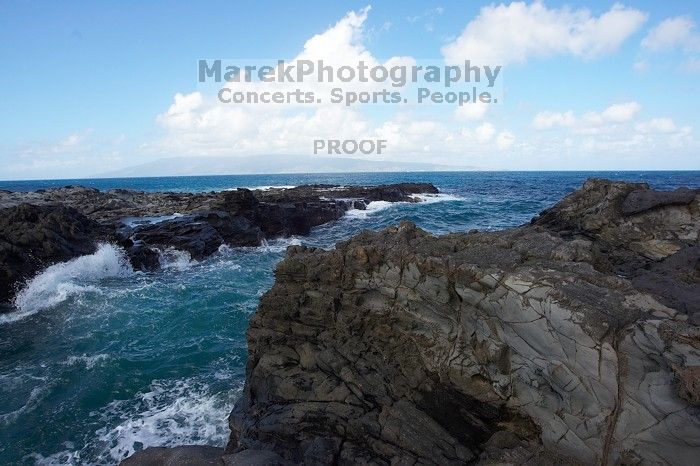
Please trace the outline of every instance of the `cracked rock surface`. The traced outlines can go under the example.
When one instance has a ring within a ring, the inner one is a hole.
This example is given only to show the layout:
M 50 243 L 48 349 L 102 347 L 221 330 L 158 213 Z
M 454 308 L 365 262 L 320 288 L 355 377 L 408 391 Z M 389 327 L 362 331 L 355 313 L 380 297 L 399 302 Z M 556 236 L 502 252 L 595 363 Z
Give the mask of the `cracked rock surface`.
M 661 194 L 641 184 L 592 180 L 527 225 L 501 232 L 473 232 L 434 237 L 408 222 L 379 232 L 365 232 L 328 251 L 293 245 L 277 268 L 275 286 L 264 296 L 248 330 L 249 358 L 245 391 L 230 416 L 231 436 L 224 463 L 269 464 L 340 464 L 697 464 L 700 442 L 700 272 L 699 268 L 700 192 L 687 190 Z

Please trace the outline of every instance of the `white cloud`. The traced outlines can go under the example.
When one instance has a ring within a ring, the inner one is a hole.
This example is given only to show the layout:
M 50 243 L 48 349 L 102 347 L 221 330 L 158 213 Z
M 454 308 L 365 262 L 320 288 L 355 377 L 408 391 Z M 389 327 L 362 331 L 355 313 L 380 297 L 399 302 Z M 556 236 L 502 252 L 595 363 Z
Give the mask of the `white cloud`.
M 216 97 L 195 92 L 188 94 L 176 93 L 173 103 L 168 110 L 157 117 L 157 121 L 168 133 L 163 140 L 145 147 L 148 151 L 159 152 L 174 151 L 195 154 L 223 154 L 265 152 L 308 152 L 314 139 L 322 137 L 356 137 L 369 132 L 368 125 L 355 109 L 339 105 L 297 104 L 284 105 L 268 104 L 222 104 Z M 370 67 L 379 63 L 363 45 L 363 26 L 370 8 L 366 7 L 357 12 L 352 11 L 323 33 L 315 35 L 306 41 L 302 50 L 294 60 L 323 60 L 325 65 L 336 66 L 356 63 L 363 61 Z M 299 87 L 297 83 L 280 83 L 242 82 L 225 84 L 234 91 L 252 92 L 293 91 Z M 337 87 L 337 83 L 315 82 L 310 77 L 304 81 L 304 90 L 326 95 L 331 87 Z M 344 90 L 366 90 L 379 85 L 373 82 L 363 83 L 356 80 L 343 85 Z M 384 64 L 388 66 L 411 59 L 394 56 Z
M 536 129 L 547 129 L 555 127 L 570 127 L 575 124 L 576 120 L 572 111 L 564 112 L 565 113 L 544 111 L 537 114 L 533 119 L 532 126 Z
M 314 139 L 379 138 L 388 140 L 387 151 L 380 157 L 373 155 L 374 160 L 418 161 L 452 165 L 475 165 L 484 168 L 537 168 L 534 157 L 551 152 L 550 165 L 538 168 L 572 168 L 560 158 L 573 154 L 602 157 L 606 154 L 633 153 L 655 149 L 663 150 L 673 147 L 689 148 L 694 143 L 690 127 L 669 133 L 641 130 L 647 126 L 634 126 L 642 105 L 634 101 L 617 103 L 601 110 L 578 114 L 573 111 L 541 112 L 532 119 L 534 129 L 552 129 L 547 133 L 533 132 L 521 135 L 495 121 L 484 121 L 490 112 L 487 104 L 469 104 L 443 112 L 435 107 L 412 108 L 374 112 L 375 106 L 348 107 L 328 104 L 298 105 L 226 105 L 219 103 L 215 95 L 202 92 L 175 95 L 171 106 L 156 119 L 164 131 L 164 138 L 143 147 L 142 153 L 152 156 L 198 155 L 311 154 Z M 351 12 L 326 31 L 310 38 L 297 57 L 337 64 L 353 63 L 361 59 L 370 64 L 379 62 L 364 46 L 364 25 L 369 9 Z M 568 24 L 564 29 L 570 42 L 574 36 L 583 43 L 579 48 L 564 47 L 565 52 L 581 56 L 591 56 L 605 49 L 581 39 L 582 31 L 598 27 L 605 15 L 595 18 L 585 15 L 579 10 L 547 10 L 541 3 L 521 8 L 543 8 L 556 17 L 585 17 L 587 21 L 578 21 L 575 35 Z M 377 84 L 352 82 L 352 90 L 366 90 Z M 235 84 L 245 90 L 259 90 L 260 82 Z M 310 83 L 314 92 L 325 93 L 327 83 Z M 411 57 L 392 57 L 389 62 L 411 63 Z M 629 10 L 615 6 L 612 10 L 624 16 Z M 297 84 L 274 84 L 284 90 Z M 527 50 L 524 56 L 540 56 Z M 490 156 L 500 150 L 498 159 Z
M 180 128 L 188 128 L 194 124 L 195 111 L 202 106 L 203 100 L 203 95 L 199 92 L 195 92 L 185 95 L 178 93 L 174 96 L 174 102 L 165 113 L 158 116 L 157 121 L 165 126 L 170 127 L 175 129 Z
M 650 120 L 638 123 L 635 127 L 639 132 L 646 133 L 673 133 L 677 131 L 677 128 L 673 120 L 669 118 L 655 118 Z
M 440 6 L 434 8 L 426 10 L 421 14 L 406 17 L 406 21 L 410 23 L 414 23 L 423 22 L 424 28 L 427 32 L 433 32 L 435 28 L 434 23 L 435 19 L 440 16 L 444 13 L 444 8 Z
M 74 146 L 78 144 L 83 140 L 84 136 L 80 134 L 76 133 L 75 133 L 73 134 L 72 134 L 62 141 L 61 141 L 59 145 L 65 147 L 70 147 Z
M 587 58 L 592 58 L 613 52 L 629 37 L 640 28 L 647 18 L 646 13 L 616 4 L 608 11 L 595 18 L 588 9 L 549 8 L 542 2 L 537 1 L 530 4 L 518 2 L 483 7 L 477 17 L 469 22 L 459 37 L 441 49 L 447 63 L 458 63 L 467 59 L 481 63 L 496 63 L 502 65 L 513 62 L 524 62 L 531 57 L 539 58 L 566 54 Z
M 42 179 L 73 178 L 81 176 L 88 176 L 105 171 L 123 160 L 120 151 L 124 140 L 109 138 L 95 138 L 92 128 L 81 131 L 76 131 L 62 138 L 54 140 L 37 141 L 29 144 L 20 144 L 16 146 L 3 147 L 1 151 L 11 156 L 3 165 L 2 177 L 21 179 Z
M 663 21 L 651 30 L 646 37 L 642 40 L 641 45 L 645 48 L 652 51 L 657 51 L 670 50 L 680 48 L 689 51 L 695 51 L 700 50 L 700 35 L 696 30 L 696 25 L 692 18 L 685 16 L 677 16 Z
M 488 110 L 488 104 L 478 103 L 465 105 L 454 110 L 454 119 L 439 121 L 434 110 L 428 118 L 389 113 L 382 121 L 366 117 L 363 112 L 377 107 L 372 106 L 346 107 L 342 105 L 325 103 L 290 105 L 239 104 L 235 105 L 219 103 L 216 96 L 198 92 L 187 94 L 177 93 L 169 108 L 157 117 L 157 122 L 167 131 L 164 139 L 142 147 L 148 154 L 189 155 L 246 155 L 258 153 L 294 154 L 312 152 L 314 140 L 319 138 L 342 139 L 381 138 L 388 141 L 386 154 L 390 156 L 436 162 L 440 154 L 454 154 L 509 145 L 508 134 L 496 138 L 498 131 L 492 123 L 483 123 L 472 129 L 459 127 L 457 122 L 466 123 L 483 119 Z M 325 65 L 345 65 L 364 61 L 368 68 L 380 63 L 364 46 L 364 25 L 369 7 L 356 12 L 350 12 L 327 30 L 310 38 L 294 60 L 323 60 Z M 295 83 L 275 83 L 243 82 L 225 84 L 237 90 L 249 91 L 292 90 L 299 86 Z M 329 90 L 339 84 L 304 81 L 304 90 L 312 90 L 318 95 L 328 95 Z M 350 90 L 359 91 L 386 87 L 380 83 L 362 83 L 356 80 L 342 85 L 344 91 Z M 398 64 L 414 64 L 411 57 L 393 57 L 383 63 L 388 67 Z M 431 10 L 430 14 L 440 14 Z
M 487 104 L 477 101 L 478 102 L 464 104 L 466 105 L 459 106 L 455 109 L 454 114 L 455 118 L 459 121 L 479 120 L 484 118 L 491 104 Z
M 516 139 L 515 135 L 509 131 L 503 131 L 498 134 L 496 139 L 496 143 L 498 148 L 502 150 L 506 150 L 512 146 Z
M 89 142 L 89 137 L 92 133 L 92 129 L 88 129 L 80 132 L 75 132 L 57 141 L 48 141 L 29 145 L 22 148 L 17 152 L 20 157 L 47 156 L 55 156 L 65 154 L 72 154 L 83 151 L 90 147 Z
M 475 135 L 478 142 L 483 144 L 484 143 L 491 141 L 496 132 L 496 130 L 493 124 L 487 122 L 482 124 L 475 129 Z
M 624 103 L 611 105 L 599 115 L 603 122 L 623 122 L 631 120 L 641 109 L 641 105 L 635 101 Z
M 559 112 L 544 111 L 536 114 L 532 122 L 533 129 L 541 130 L 562 127 L 575 128 L 581 130 L 587 130 L 594 129 L 607 124 L 613 124 L 627 122 L 633 119 L 637 113 L 642 109 L 641 105 L 634 101 L 611 105 L 600 112 L 590 111 L 585 113 L 582 117 L 576 117 L 573 111 Z
M 693 137 L 691 126 L 678 127 L 671 118 L 654 118 L 643 121 L 635 121 L 641 110 L 641 105 L 635 101 L 611 105 L 601 111 L 589 111 L 578 118 L 573 111 L 563 112 L 539 112 L 532 120 L 532 128 L 553 130 L 544 137 L 535 133 L 528 146 L 544 153 L 568 152 L 578 156 L 603 156 L 614 157 L 624 155 L 629 157 L 638 156 L 651 160 L 660 153 L 666 153 L 671 150 L 686 150 L 689 154 L 699 146 Z

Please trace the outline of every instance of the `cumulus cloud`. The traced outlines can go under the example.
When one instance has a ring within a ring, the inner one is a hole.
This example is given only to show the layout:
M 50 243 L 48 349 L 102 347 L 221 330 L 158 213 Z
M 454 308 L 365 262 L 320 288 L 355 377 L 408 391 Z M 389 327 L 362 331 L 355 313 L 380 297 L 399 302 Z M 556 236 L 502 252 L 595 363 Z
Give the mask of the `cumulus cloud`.
M 327 104 L 295 105 L 225 105 L 218 102 L 216 95 L 203 91 L 176 94 L 170 106 L 156 118 L 164 132 L 164 138 L 141 148 L 148 155 L 193 155 L 310 154 L 314 138 L 344 139 L 378 138 L 387 140 L 387 151 L 381 156 L 372 155 L 373 159 L 429 162 L 451 165 L 477 165 L 483 167 L 525 167 L 527 161 L 541 153 L 588 152 L 598 154 L 642 151 L 651 148 L 687 147 L 693 142 L 691 128 L 676 126 L 673 132 L 665 122 L 635 121 L 641 111 L 641 105 L 634 101 L 616 103 L 600 110 L 578 113 L 571 110 L 539 112 L 532 120 L 532 127 L 538 130 L 525 135 L 517 134 L 497 120 L 489 119 L 489 104 L 470 104 L 453 108 L 386 108 L 375 113 L 376 106 L 349 107 Z M 498 9 L 504 14 L 517 10 L 535 23 L 527 27 L 514 24 L 504 31 L 536 31 L 540 26 L 539 11 L 549 16 L 549 20 L 563 25 L 554 26 L 553 33 L 540 38 L 536 32 L 526 32 L 522 43 L 515 43 L 511 60 L 566 53 L 584 57 L 595 56 L 614 49 L 621 40 L 623 27 L 609 26 L 610 22 L 627 24 L 621 18 L 634 18 L 642 13 L 617 6 L 596 18 L 584 10 L 549 9 L 540 3 L 485 8 L 474 21 L 479 22 Z M 347 14 L 327 30 L 310 38 L 295 59 L 323 59 L 325 63 L 346 64 L 364 60 L 368 64 L 380 62 L 364 47 L 364 26 L 369 8 Z M 244 90 L 259 89 L 260 82 L 234 84 Z M 545 46 L 539 51 L 532 47 L 531 33 Z M 392 57 L 388 62 L 411 63 L 411 57 Z M 377 83 L 353 83 L 353 90 L 365 89 Z M 311 83 L 315 92 L 323 92 L 327 83 Z M 508 40 L 496 45 L 510 52 Z M 560 162 L 549 167 L 568 167 Z M 606 36 L 608 27 L 617 30 Z M 514 33 L 505 32 L 506 40 Z M 563 40 L 564 46 L 554 45 Z M 491 157 L 497 151 L 498 159 Z
M 475 133 L 477 141 L 481 143 L 485 143 L 491 141 L 496 132 L 496 130 L 493 124 L 487 122 L 482 124 L 475 129 Z
M 584 119 L 591 124 L 619 123 L 631 120 L 641 109 L 640 103 L 634 102 L 629 102 L 611 105 L 601 112 L 599 113 L 591 112 L 584 115 Z
M 585 128 L 595 128 L 603 125 L 627 122 L 633 119 L 642 108 L 640 104 L 634 101 L 611 105 L 600 112 L 591 111 L 587 112 L 581 117 L 576 117 L 573 111 L 561 112 L 557 112 L 545 111 L 537 113 L 533 119 L 532 124 L 534 129 L 542 130 L 560 127 L 576 128 L 580 129 Z
M 549 134 L 555 134 L 546 138 L 534 137 L 535 146 L 546 152 L 553 152 L 557 146 L 561 150 L 569 151 L 573 149 L 584 154 L 630 155 L 637 154 L 641 157 L 649 157 L 664 151 L 693 147 L 697 147 L 690 125 L 679 127 L 671 118 L 663 117 L 640 121 L 636 120 L 642 108 L 637 102 L 632 101 L 612 105 L 600 111 L 589 111 L 578 117 L 573 111 L 561 112 L 540 112 L 532 119 L 532 127 L 539 130 L 551 130 Z
M 308 152 L 312 139 L 324 137 L 357 137 L 368 132 L 368 125 L 356 110 L 338 105 L 296 104 L 289 105 L 267 104 L 221 104 L 214 95 L 206 95 L 199 91 L 188 94 L 177 93 L 169 109 L 158 116 L 156 121 L 169 132 L 164 139 L 146 149 L 157 151 L 175 150 L 179 152 L 205 154 L 222 154 L 264 152 Z M 379 63 L 363 45 L 363 25 L 371 8 L 367 7 L 357 11 L 350 11 L 334 25 L 322 33 L 313 36 L 305 42 L 302 50 L 293 60 L 323 60 L 324 64 L 337 67 L 346 64 L 355 64 L 363 60 L 369 67 Z M 255 82 L 230 82 L 225 85 L 235 91 L 282 91 L 295 90 L 299 84 L 286 82 L 265 83 Z M 321 93 L 338 84 L 314 82 L 312 76 L 304 81 L 305 89 Z M 361 83 L 355 80 L 344 88 L 358 91 L 378 85 L 376 83 Z M 401 61 L 402 57 L 392 57 L 386 65 Z
M 499 133 L 496 139 L 496 143 L 498 148 L 502 150 L 509 149 L 514 143 L 516 139 L 515 135 L 509 131 L 506 130 Z
M 454 112 L 455 119 L 458 121 L 480 120 L 484 118 L 491 104 L 487 104 L 477 101 L 478 102 L 469 103 L 457 107 Z
M 547 129 L 555 127 L 570 127 L 575 124 L 576 120 L 572 111 L 564 112 L 555 112 L 546 111 L 536 114 L 531 125 L 536 129 Z
M 380 138 L 388 140 L 386 154 L 428 161 L 426 154 L 436 161 L 440 154 L 464 153 L 466 147 L 477 145 L 485 149 L 509 147 L 507 135 L 497 139 L 497 128 L 492 123 L 483 123 L 474 128 L 458 126 L 484 120 L 489 104 L 475 103 L 457 107 L 445 122 L 436 117 L 440 112 L 433 111 L 431 119 L 394 115 L 389 110 L 383 120 L 366 116 L 363 112 L 377 107 L 371 106 L 348 107 L 327 102 L 321 103 L 285 105 L 245 104 L 221 104 L 214 94 L 210 95 L 203 90 L 188 94 L 178 93 L 169 108 L 157 117 L 158 124 L 167 131 L 161 140 L 142 147 L 145 152 L 184 155 L 228 155 L 262 153 L 290 154 L 311 153 L 314 139 L 349 139 Z M 350 12 L 327 30 L 308 39 L 294 60 L 323 60 L 324 64 L 338 67 L 363 61 L 369 68 L 380 63 L 366 48 L 364 27 L 370 8 Z M 264 83 L 254 82 L 227 83 L 226 86 L 238 91 L 285 91 L 298 88 L 298 83 Z M 338 83 L 318 82 L 308 79 L 304 83 L 304 90 L 311 90 L 317 95 L 326 95 Z M 381 83 L 353 81 L 342 85 L 343 90 L 362 91 L 385 88 Z M 388 68 L 397 64 L 408 65 L 415 63 L 414 58 L 397 56 L 381 63 Z
M 653 119 L 646 121 L 638 123 L 635 127 L 639 132 L 646 133 L 673 133 L 677 131 L 676 125 L 672 119 L 668 118 L 653 118 Z
M 523 2 L 487 6 L 481 9 L 479 15 L 467 24 L 460 36 L 441 50 L 447 63 L 457 63 L 469 59 L 476 62 L 506 64 L 515 62 L 521 63 L 532 57 L 539 58 L 561 55 L 570 55 L 586 58 L 593 58 L 613 52 L 619 48 L 621 44 L 641 27 L 647 19 L 646 13 L 616 4 L 608 11 L 595 18 L 588 9 L 548 8 L 543 2 L 537 1 L 530 4 Z
M 689 51 L 700 51 L 700 35 L 697 31 L 695 22 L 688 16 L 679 16 L 666 19 L 652 29 L 641 42 L 642 47 L 652 51 L 660 51 L 676 49 L 680 48 Z

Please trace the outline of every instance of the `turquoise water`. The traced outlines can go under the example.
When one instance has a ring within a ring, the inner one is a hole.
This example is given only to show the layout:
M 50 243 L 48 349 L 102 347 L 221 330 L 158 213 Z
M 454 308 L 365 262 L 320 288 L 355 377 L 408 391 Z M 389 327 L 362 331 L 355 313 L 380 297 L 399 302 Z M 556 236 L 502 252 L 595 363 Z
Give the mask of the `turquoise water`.
M 0 317 L 0 464 L 113 464 L 143 446 L 200 443 L 224 445 L 228 435 L 226 417 L 243 385 L 246 356 L 245 329 L 261 295 L 273 285 L 273 270 L 289 244 L 306 244 L 327 248 L 365 228 L 378 229 L 407 219 L 434 233 L 480 229 L 498 229 L 521 224 L 577 187 L 589 176 L 649 182 L 654 188 L 700 187 L 700 172 L 546 173 L 421 173 L 237 176 L 0 182 L 0 189 L 29 190 L 76 183 L 106 189 L 117 187 L 148 190 L 202 191 L 239 187 L 286 186 L 307 183 L 374 184 L 424 180 L 435 184 L 446 194 L 419 204 L 371 204 L 368 211 L 352 211 L 339 221 L 316 228 L 310 237 L 276 240 L 256 248 L 223 249 L 203 262 L 192 262 L 184 255 L 175 253 L 163 258 L 165 270 L 150 274 L 132 272 L 117 247 L 104 244 L 96 254 L 50 268 L 27 285 L 18 298 L 18 310 Z

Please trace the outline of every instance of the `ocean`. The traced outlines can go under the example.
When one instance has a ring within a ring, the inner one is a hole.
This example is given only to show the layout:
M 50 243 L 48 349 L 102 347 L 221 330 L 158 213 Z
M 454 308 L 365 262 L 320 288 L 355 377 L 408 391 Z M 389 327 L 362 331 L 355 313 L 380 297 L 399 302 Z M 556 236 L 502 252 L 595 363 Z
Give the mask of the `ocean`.
M 260 297 L 274 284 L 273 268 L 283 257 L 287 246 L 298 243 L 331 249 L 335 243 L 366 229 L 380 229 L 407 219 L 435 234 L 475 229 L 492 230 L 521 225 L 581 185 L 589 176 L 648 183 L 659 190 L 685 186 L 700 188 L 700 171 L 677 172 L 531 172 L 367 173 L 335 174 L 217 176 L 0 182 L 0 189 L 24 191 L 75 184 L 103 189 L 124 188 L 151 191 L 210 191 L 241 187 L 258 188 L 318 183 L 367 185 L 414 181 L 432 182 L 443 193 L 418 204 L 375 202 L 365 211 L 351 211 L 338 221 L 315 228 L 309 237 L 284 238 L 249 248 L 224 248 L 202 262 L 193 261 L 184 253 L 173 252 L 164 257 L 164 270 L 152 273 L 133 272 L 119 247 L 103 244 L 95 254 L 50 267 L 26 284 L 18 295 L 15 310 L 0 316 L 0 464 L 115 464 L 141 447 L 204 443 L 223 447 L 228 438 L 227 415 L 243 387 L 247 354 L 245 334 L 250 316 L 255 312 Z

